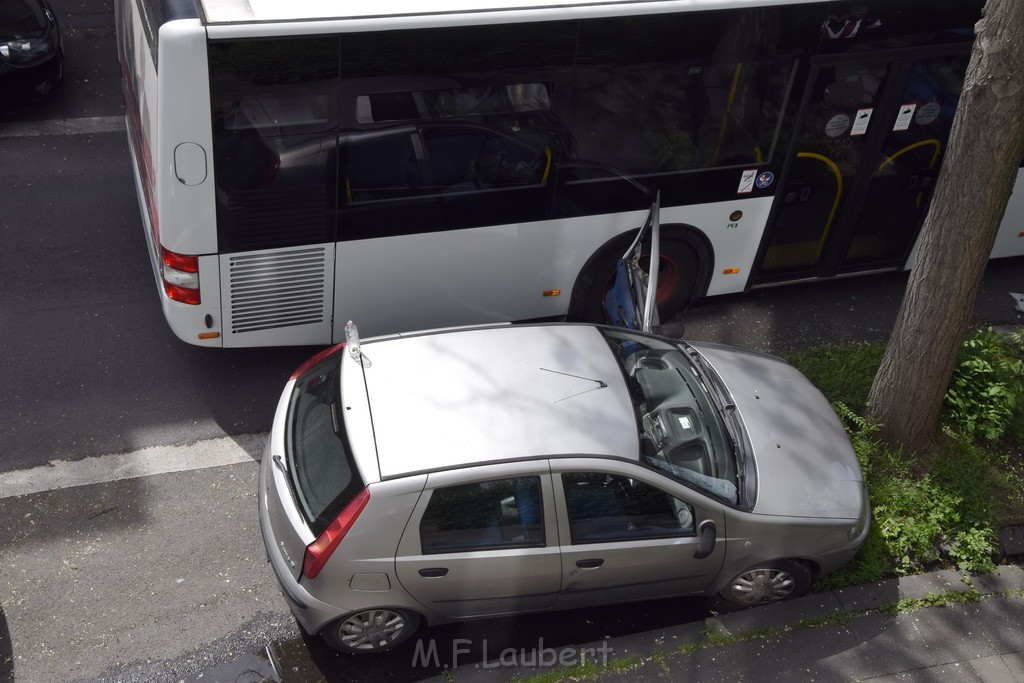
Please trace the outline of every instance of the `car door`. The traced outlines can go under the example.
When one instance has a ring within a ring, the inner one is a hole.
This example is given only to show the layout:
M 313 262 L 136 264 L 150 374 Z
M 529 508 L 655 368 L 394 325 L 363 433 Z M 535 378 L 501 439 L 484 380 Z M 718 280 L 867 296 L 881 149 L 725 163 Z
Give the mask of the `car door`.
M 700 593 L 717 577 L 725 557 L 725 518 L 723 506 L 641 467 L 622 462 L 569 459 L 551 461 L 562 558 L 561 588 L 555 607 L 561 609 Z M 721 538 L 710 546 L 710 553 L 698 560 L 701 536 Z
M 453 619 L 548 609 L 554 604 L 561 582 L 561 565 L 551 483 L 546 460 L 431 473 L 400 543 L 396 559 L 396 574 L 406 591 L 428 609 Z
M 617 263 L 615 278 L 612 287 L 605 296 L 605 311 L 610 324 L 624 328 L 649 332 L 660 324 L 655 300 L 657 288 L 649 285 L 658 281 L 658 266 L 660 262 L 660 194 L 659 192 L 650 208 L 645 222 L 633 242 Z M 650 232 L 650 245 L 648 259 L 643 259 L 644 237 Z

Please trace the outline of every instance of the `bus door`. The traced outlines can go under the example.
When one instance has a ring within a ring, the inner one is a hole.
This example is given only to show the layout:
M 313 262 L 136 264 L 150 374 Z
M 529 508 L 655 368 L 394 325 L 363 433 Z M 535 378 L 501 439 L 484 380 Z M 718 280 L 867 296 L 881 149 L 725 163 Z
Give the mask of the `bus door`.
M 813 65 L 797 122 L 784 180 L 776 199 L 754 284 L 834 275 L 842 273 L 903 267 L 923 221 L 950 131 L 969 57 L 969 46 L 945 46 L 935 54 L 881 58 L 864 55 L 827 58 Z

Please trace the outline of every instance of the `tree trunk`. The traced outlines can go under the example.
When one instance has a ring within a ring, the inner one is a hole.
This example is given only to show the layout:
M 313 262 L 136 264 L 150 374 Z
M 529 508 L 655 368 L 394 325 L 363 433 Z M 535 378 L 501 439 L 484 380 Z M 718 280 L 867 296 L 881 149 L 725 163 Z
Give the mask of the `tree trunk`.
M 988 0 L 976 29 L 976 38 L 938 183 L 922 230 L 917 256 L 891 338 L 869 394 L 869 414 L 882 423 L 883 435 L 913 451 L 928 447 L 935 436 L 944 398 L 964 334 L 968 328 L 984 271 L 1024 153 L 1024 0 Z

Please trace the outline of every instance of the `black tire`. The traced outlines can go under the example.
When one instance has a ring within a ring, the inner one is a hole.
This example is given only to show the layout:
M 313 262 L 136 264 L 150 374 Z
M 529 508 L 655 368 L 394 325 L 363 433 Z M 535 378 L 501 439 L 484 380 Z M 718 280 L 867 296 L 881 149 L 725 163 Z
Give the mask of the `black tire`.
M 736 605 L 751 606 L 801 597 L 810 590 L 812 578 L 809 569 L 802 563 L 790 560 L 778 560 L 773 562 L 764 563 L 747 569 L 733 577 L 728 586 L 719 593 L 722 598 Z
M 696 250 L 684 241 L 675 239 L 662 239 L 657 302 L 660 321 L 666 322 L 675 316 L 692 300 L 700 271 L 700 259 Z M 623 240 L 602 251 L 586 269 L 580 280 L 581 300 L 576 310 L 576 317 L 588 322 L 602 324 L 607 322 L 603 301 L 605 294 L 612 286 L 617 261 L 629 246 L 631 240 Z
M 421 618 L 417 613 L 394 608 L 373 608 L 351 613 L 336 620 L 321 630 L 321 636 L 329 646 L 341 652 L 352 654 L 372 654 L 385 652 L 401 644 L 413 635 L 419 626 Z

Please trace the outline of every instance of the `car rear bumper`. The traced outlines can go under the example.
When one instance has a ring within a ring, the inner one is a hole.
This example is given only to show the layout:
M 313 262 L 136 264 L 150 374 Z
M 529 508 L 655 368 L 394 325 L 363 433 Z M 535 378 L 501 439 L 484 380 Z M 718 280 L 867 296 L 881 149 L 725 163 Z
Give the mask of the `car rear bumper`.
M 293 615 L 307 633 L 316 633 L 325 625 L 345 612 L 316 599 L 294 577 L 282 554 L 278 550 L 278 544 L 271 529 L 267 491 L 267 478 L 273 465 L 271 455 L 266 450 L 261 461 L 258 494 L 258 509 L 261 532 L 265 546 L 267 557 L 283 594 Z M 300 563 L 303 558 L 296 558 Z

